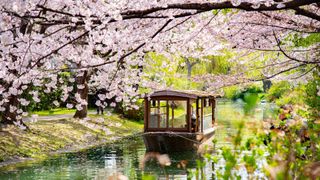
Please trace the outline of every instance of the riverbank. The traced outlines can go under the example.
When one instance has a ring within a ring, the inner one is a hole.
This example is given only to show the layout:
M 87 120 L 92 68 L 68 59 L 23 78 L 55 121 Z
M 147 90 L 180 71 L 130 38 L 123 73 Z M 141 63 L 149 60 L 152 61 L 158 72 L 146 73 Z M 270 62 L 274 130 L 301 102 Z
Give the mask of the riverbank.
M 143 124 L 135 121 L 131 121 L 115 114 L 100 116 L 102 115 L 92 115 L 90 114 L 88 118 L 84 120 L 70 118 L 64 119 L 57 119 L 33 122 L 26 122 L 31 131 L 24 131 L 14 126 L 1 127 L 0 132 L 0 167 L 6 166 L 15 163 L 33 159 L 40 159 L 48 157 L 48 156 L 62 153 L 80 151 L 92 147 L 107 143 L 138 133 L 142 132 Z

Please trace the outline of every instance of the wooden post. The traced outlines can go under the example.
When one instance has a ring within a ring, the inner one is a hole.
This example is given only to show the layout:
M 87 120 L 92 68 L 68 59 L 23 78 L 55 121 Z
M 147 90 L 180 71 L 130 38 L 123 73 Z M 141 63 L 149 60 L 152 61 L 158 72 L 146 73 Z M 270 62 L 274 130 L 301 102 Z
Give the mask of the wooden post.
M 157 118 L 158 122 L 157 124 L 158 124 L 157 128 L 160 128 L 160 120 L 161 116 L 160 111 L 160 100 L 157 101 L 158 105 L 157 110 L 158 110 L 157 113 L 158 113 L 157 117 L 159 118 Z
M 145 102 L 143 103 L 145 103 L 144 112 L 144 132 L 146 132 L 148 127 L 149 115 L 149 103 L 148 98 L 145 98 Z
M 173 128 L 173 126 L 174 122 L 173 124 L 174 118 L 174 107 L 173 103 L 174 105 L 174 101 L 172 101 L 173 104 L 171 105 L 172 115 L 171 124 L 171 128 Z
M 199 130 L 199 100 L 197 97 L 196 102 L 196 110 L 195 108 L 196 114 L 196 126 L 195 131 L 198 132 Z
M 203 118 L 204 112 L 203 110 L 204 106 L 204 99 L 201 98 L 201 120 L 200 118 L 201 126 L 201 132 L 203 132 L 203 120 L 204 116 Z
M 190 133 L 192 131 L 191 126 L 191 109 L 190 104 L 190 100 L 188 97 L 187 102 L 187 114 L 186 118 L 188 119 L 186 119 L 188 130 Z
M 167 112 L 166 117 L 166 128 L 169 128 L 169 102 L 167 99 L 166 104 L 166 112 L 167 110 L 166 114 Z
M 215 113 L 216 101 L 214 97 L 212 100 L 211 106 L 212 104 L 212 128 L 214 126 L 215 122 Z

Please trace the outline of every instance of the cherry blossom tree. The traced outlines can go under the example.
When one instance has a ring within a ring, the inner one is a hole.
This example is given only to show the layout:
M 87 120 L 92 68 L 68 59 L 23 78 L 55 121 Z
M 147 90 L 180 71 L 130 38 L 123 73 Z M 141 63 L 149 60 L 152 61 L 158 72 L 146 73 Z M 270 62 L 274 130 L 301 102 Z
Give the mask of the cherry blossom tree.
M 319 32 L 319 5 L 317 0 L 301 0 L 279 1 L 266 0 L 260 1 L 247 0 L 215 1 L 196 1 L 192 2 L 180 0 L 172 1 L 152 1 L 148 0 L 130 1 L 121 1 L 83 0 L 85 1 L 59 0 L 48 1 L 44 0 L 5 0 L 0 2 L 0 83 L 0 109 L 2 113 L 2 123 L 22 125 L 23 106 L 27 106 L 32 101 L 39 102 L 38 90 L 29 91 L 35 87 L 45 87 L 47 93 L 59 88 L 63 90 L 61 100 L 64 101 L 71 97 L 75 102 L 66 104 L 68 108 L 76 107 L 78 111 L 85 110 L 87 105 L 86 96 L 90 87 L 105 88 L 107 93 L 99 96 L 101 101 L 97 101 L 96 105 L 105 106 L 102 100 L 116 97 L 116 101 L 128 104 L 135 99 L 138 93 L 136 84 L 144 84 L 148 87 L 148 82 L 141 82 L 139 78 L 141 71 L 138 67 L 144 66 L 144 52 L 154 51 L 165 54 L 183 54 L 184 56 L 196 58 L 213 53 L 223 45 L 232 45 L 237 48 L 243 47 L 254 41 L 254 46 L 249 48 L 257 48 L 258 44 L 269 45 L 264 47 L 278 47 L 278 51 L 294 62 L 318 65 L 317 56 L 313 56 L 307 60 L 301 59 L 306 55 L 296 56 L 295 52 L 289 53 L 281 46 L 286 34 L 278 33 L 294 28 L 298 31 L 306 31 Z M 66 81 L 76 82 L 76 93 L 72 95 L 73 87 L 66 84 L 59 74 L 66 71 L 76 75 Z M 232 18 L 220 13 L 220 9 L 225 10 L 234 9 Z M 260 21 L 264 25 L 253 37 L 251 30 L 258 30 Z M 26 92 L 30 93 L 33 98 L 27 99 L 21 95 Z M 240 28 L 236 23 L 240 23 L 250 29 Z M 288 23 L 285 27 L 279 27 L 283 21 Z M 82 117 L 86 114 L 80 113 L 74 117 Z M 266 34 L 269 35 L 263 39 L 257 38 Z M 257 43 L 255 38 L 260 39 Z M 291 22 L 292 17 L 296 18 Z

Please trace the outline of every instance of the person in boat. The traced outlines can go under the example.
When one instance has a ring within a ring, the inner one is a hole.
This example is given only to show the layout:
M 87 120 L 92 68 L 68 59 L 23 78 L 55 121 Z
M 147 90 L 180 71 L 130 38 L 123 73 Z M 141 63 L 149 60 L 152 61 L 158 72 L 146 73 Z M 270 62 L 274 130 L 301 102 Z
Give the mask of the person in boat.
M 195 127 L 196 129 L 196 114 L 193 110 L 191 117 L 191 127 L 193 132 L 197 131 L 196 130 Z

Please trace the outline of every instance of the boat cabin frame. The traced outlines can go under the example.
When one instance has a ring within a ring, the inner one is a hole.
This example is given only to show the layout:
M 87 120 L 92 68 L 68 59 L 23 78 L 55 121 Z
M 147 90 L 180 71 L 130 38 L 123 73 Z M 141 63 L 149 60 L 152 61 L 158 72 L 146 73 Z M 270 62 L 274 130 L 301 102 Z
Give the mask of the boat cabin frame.
M 144 111 L 144 132 L 164 132 L 168 131 L 177 132 L 203 133 L 207 130 L 214 128 L 215 119 L 215 115 L 216 99 L 219 96 L 200 91 L 184 91 L 164 90 L 161 91 L 157 91 L 145 98 Z

